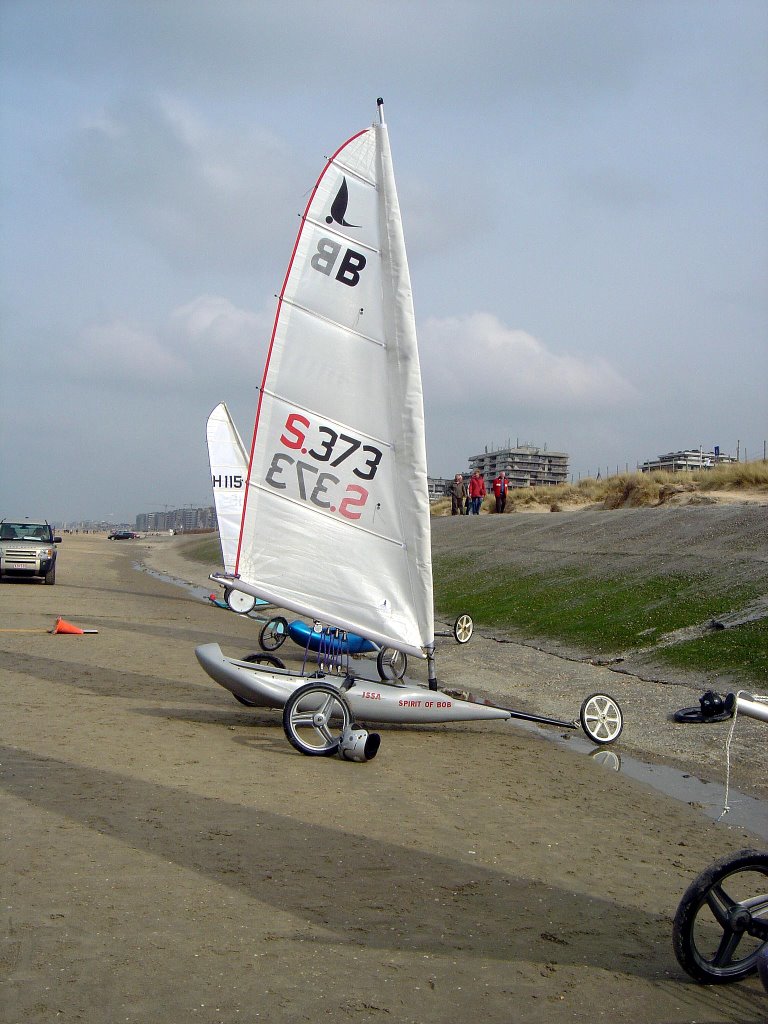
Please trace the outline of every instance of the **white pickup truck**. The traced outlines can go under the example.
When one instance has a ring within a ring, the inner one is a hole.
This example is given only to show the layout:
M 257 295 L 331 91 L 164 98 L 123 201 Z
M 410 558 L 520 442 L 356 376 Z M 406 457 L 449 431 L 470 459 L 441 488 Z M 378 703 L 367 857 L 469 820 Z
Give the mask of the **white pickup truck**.
M 34 521 L 27 519 L 16 521 L 4 519 L 0 521 L 0 576 L 26 576 L 34 578 L 42 578 L 47 585 L 54 585 L 57 550 L 55 545 L 61 542 L 61 536 L 55 536 L 51 527 L 46 521 Z

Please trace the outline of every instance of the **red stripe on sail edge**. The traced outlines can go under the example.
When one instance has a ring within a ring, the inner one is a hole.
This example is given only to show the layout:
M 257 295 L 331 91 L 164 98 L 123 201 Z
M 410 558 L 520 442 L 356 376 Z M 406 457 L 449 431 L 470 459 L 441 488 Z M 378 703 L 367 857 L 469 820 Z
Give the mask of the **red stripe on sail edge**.
M 330 167 L 342 151 L 358 138 L 372 129 L 366 128 L 356 133 L 342 144 L 327 161 L 316 182 L 305 208 L 286 272 L 278 300 L 271 336 L 260 389 L 250 451 L 238 545 L 234 570 L 234 574 L 238 575 L 241 553 L 243 529 L 246 516 L 252 467 L 264 389 L 284 296 L 308 213 L 321 182 Z

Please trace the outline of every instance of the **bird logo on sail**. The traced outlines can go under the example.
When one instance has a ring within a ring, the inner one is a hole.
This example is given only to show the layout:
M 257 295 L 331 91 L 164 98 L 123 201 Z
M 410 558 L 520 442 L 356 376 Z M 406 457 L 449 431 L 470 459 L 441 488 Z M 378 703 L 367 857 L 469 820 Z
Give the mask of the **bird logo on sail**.
M 331 207 L 331 213 L 326 218 L 326 223 L 331 224 L 335 222 L 341 226 L 357 228 L 361 226 L 352 224 L 346 221 L 346 215 L 349 198 L 347 182 L 343 175 L 341 185 Z

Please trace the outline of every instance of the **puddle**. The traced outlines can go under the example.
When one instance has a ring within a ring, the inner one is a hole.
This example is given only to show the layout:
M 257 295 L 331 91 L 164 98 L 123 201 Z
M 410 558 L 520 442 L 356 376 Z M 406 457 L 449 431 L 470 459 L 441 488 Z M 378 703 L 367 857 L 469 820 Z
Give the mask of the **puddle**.
M 668 766 L 643 762 L 622 752 L 620 747 L 596 747 L 576 732 L 565 739 L 555 730 L 548 730 L 523 720 L 515 720 L 513 725 L 536 733 L 540 737 L 586 754 L 603 768 L 620 772 L 646 784 L 667 796 L 689 804 L 714 822 L 722 815 L 725 794 L 724 787 L 716 783 L 706 782 L 690 774 Z M 729 810 L 719 823 L 723 826 L 744 828 L 768 841 L 768 803 L 741 793 L 731 788 L 729 794 Z M 194 597 L 207 600 L 212 590 L 152 569 L 135 562 L 135 568 L 161 581 L 181 587 Z
M 184 589 L 193 596 L 206 600 L 211 592 L 211 589 L 192 584 L 185 580 L 152 569 L 141 563 L 134 563 L 134 568 L 139 571 L 143 572 L 155 579 L 178 586 Z
M 546 739 L 586 754 L 603 768 L 619 772 L 648 785 L 661 793 L 688 804 L 716 823 L 723 813 L 725 790 L 720 784 L 704 781 L 693 775 L 669 766 L 643 762 L 622 752 L 620 747 L 596 747 L 577 733 L 564 739 L 559 733 L 546 730 L 532 723 L 516 721 L 515 726 L 520 725 Z M 729 810 L 719 823 L 724 826 L 744 828 L 768 841 L 768 803 L 735 790 L 731 787 L 729 791 Z

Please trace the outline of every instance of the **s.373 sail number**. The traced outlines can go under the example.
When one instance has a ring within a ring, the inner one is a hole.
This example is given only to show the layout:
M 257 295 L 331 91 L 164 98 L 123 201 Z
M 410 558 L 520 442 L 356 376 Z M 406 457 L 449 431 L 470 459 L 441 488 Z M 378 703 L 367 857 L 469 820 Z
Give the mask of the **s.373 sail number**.
M 353 475 L 364 482 L 373 480 L 382 458 L 382 451 L 371 445 L 364 445 L 360 439 L 337 431 L 326 425 L 318 424 L 313 431 L 311 421 L 301 413 L 291 413 L 287 418 L 279 442 L 286 448 L 311 458 L 313 462 L 295 458 L 284 451 L 275 452 L 265 478 L 266 483 L 279 490 L 291 488 L 295 480 L 299 498 L 320 508 L 339 513 L 349 519 L 359 519 L 368 497 L 367 489 L 355 483 L 348 483 L 342 496 L 335 498 L 342 478 L 330 472 L 324 471 L 314 463 L 324 463 L 335 469 L 347 462 L 342 471 L 351 469 Z M 310 431 L 319 436 L 310 448 L 307 436 Z

